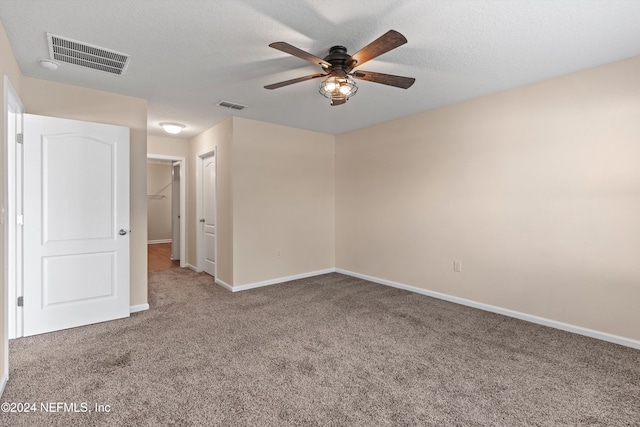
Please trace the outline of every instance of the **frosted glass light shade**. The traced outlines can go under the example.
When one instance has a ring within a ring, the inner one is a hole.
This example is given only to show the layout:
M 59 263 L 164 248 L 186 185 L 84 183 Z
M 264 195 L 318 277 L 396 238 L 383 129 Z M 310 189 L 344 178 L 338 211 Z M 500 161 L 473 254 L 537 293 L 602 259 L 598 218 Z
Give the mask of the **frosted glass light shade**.
M 160 123 L 160 125 L 164 130 L 166 132 L 170 134 L 177 134 L 181 132 L 185 127 L 185 125 L 178 123 L 162 122 L 164 123 Z

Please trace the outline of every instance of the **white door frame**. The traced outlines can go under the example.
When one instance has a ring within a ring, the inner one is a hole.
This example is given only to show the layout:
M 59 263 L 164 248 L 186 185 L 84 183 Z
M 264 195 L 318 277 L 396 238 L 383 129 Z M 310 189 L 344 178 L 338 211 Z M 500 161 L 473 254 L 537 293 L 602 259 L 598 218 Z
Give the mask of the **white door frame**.
M 186 188 L 186 159 L 183 157 L 147 153 L 147 160 L 167 160 L 173 162 L 180 162 L 180 220 L 180 267 L 186 267 Z
M 202 183 L 204 158 L 214 155 L 215 181 L 214 186 L 217 190 L 217 145 L 213 148 L 197 154 L 196 183 L 196 219 L 195 217 L 197 232 L 197 262 L 196 271 L 201 273 L 204 269 L 204 238 L 203 234 L 204 230 L 200 226 L 200 220 L 203 216 L 203 199 L 202 195 L 203 187 Z M 218 232 L 217 215 L 216 216 L 216 233 L 214 254 L 215 270 L 215 276 L 217 280 L 217 268 L 218 240 L 217 236 Z M 214 204 L 217 214 L 217 204 L 216 191 L 214 191 Z
M 4 168 L 4 197 L 3 204 L 0 214 L 5 231 L 4 248 L 5 275 L 4 280 L 4 339 L 2 343 L 4 356 L 4 370 L 0 374 L 0 396 L 3 391 L 9 376 L 9 339 L 17 337 L 18 330 L 22 335 L 22 309 L 17 307 L 17 296 L 22 294 L 22 282 L 20 274 L 21 270 L 17 268 L 21 255 L 17 245 L 21 243 L 21 235 L 17 221 L 16 203 L 18 187 L 21 182 L 21 175 L 17 169 L 22 164 L 17 159 L 18 144 L 16 138 L 17 132 L 22 133 L 22 120 L 20 119 L 18 125 L 19 129 L 15 129 L 10 136 L 9 114 L 24 114 L 24 107 L 20 99 L 6 74 L 3 79 L 4 91 L 4 99 L 5 123 L 3 132 L 5 161 Z

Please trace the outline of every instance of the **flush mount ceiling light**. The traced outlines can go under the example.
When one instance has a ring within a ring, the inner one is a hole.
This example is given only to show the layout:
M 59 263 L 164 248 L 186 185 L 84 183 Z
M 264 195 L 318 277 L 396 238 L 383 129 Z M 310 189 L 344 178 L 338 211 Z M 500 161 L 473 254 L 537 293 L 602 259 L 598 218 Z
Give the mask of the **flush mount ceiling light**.
M 164 130 L 166 132 L 170 134 L 177 134 L 181 132 L 185 127 L 185 125 L 179 123 L 167 122 L 162 122 L 164 123 L 160 123 L 160 125 Z

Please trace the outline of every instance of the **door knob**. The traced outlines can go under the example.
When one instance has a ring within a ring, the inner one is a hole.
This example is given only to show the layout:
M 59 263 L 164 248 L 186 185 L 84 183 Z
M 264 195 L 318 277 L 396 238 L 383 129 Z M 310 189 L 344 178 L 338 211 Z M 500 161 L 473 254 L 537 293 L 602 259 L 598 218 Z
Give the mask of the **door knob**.
M 203 218 L 199 220 L 201 221 L 199 222 L 204 223 L 205 221 L 205 219 Z
M 124 229 L 120 229 L 119 231 L 119 235 L 123 236 L 127 234 L 128 232 L 128 231 Z

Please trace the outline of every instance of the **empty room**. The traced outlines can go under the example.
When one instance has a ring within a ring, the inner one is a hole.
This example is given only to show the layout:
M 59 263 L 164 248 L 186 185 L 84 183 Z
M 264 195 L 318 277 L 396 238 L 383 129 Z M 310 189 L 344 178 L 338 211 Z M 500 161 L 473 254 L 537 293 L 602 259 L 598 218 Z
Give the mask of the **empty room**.
M 426 426 L 632 426 L 640 423 L 640 2 L 629 0 L 396 0 L 241 0 L 0 0 L 0 65 L 3 111 L 0 343 L 0 426 L 204 425 L 219 426 Z

